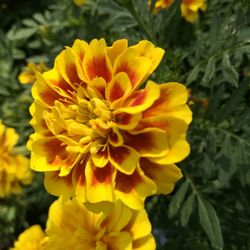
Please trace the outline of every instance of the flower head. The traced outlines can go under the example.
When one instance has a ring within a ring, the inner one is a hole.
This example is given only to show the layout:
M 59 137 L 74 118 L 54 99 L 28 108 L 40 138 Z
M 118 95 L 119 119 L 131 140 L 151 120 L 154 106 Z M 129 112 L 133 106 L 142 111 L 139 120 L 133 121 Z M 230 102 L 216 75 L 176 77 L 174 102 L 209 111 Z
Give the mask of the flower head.
M 206 9 L 206 0 L 182 0 L 181 7 L 181 13 L 184 18 L 189 22 L 194 22 L 198 19 L 199 15 L 199 13 L 198 15 L 199 10 L 205 11 Z M 159 10 L 167 8 L 173 3 L 173 0 L 156 0 L 154 11 L 155 15 Z
M 47 69 L 46 65 L 42 62 L 38 64 L 36 64 L 29 62 L 23 71 L 19 74 L 18 79 L 21 84 L 30 84 L 35 82 L 36 78 L 36 73 L 37 71 L 41 73 L 45 72 Z
M 135 211 L 130 209 L 119 201 L 115 204 L 110 214 L 101 213 L 97 214 L 91 212 L 80 202 L 75 199 L 73 201 L 69 200 L 64 204 L 59 200 L 55 201 L 50 208 L 46 231 L 47 235 L 46 250 L 77 249 L 100 250 L 110 249 L 111 250 L 155 250 L 155 242 L 153 237 L 151 234 L 151 225 L 149 221 L 145 210 Z
M 75 4 L 76 5 L 79 7 L 85 4 L 86 2 L 86 0 L 73 0 L 73 1 Z
M 4 197 L 14 193 L 19 193 L 21 190 L 21 185 L 30 183 L 32 178 L 32 174 L 29 165 L 29 161 L 26 157 L 22 155 L 16 154 L 13 150 L 14 145 L 18 142 L 18 136 L 13 128 L 6 128 L 0 120 L 0 197 Z
M 135 210 L 143 208 L 145 198 L 156 193 L 168 193 L 172 191 L 175 182 L 182 177 L 181 173 L 174 163 L 181 161 L 189 154 L 189 145 L 185 139 L 187 127 L 191 120 L 191 113 L 186 104 L 187 100 L 187 92 L 185 87 L 178 83 L 169 83 L 158 85 L 152 81 L 148 81 L 144 90 L 139 88 L 158 65 L 162 58 L 164 51 L 147 41 L 141 41 L 136 45 L 128 47 L 127 40 L 117 40 L 111 47 L 107 47 L 104 39 L 94 40 L 89 44 L 83 41 L 76 40 L 72 48 L 68 47 L 56 58 L 54 68 L 43 74 L 37 74 L 37 80 L 33 86 L 32 91 L 34 102 L 30 110 L 33 117 L 31 123 L 35 130 L 29 141 L 28 146 L 31 151 L 31 169 L 45 172 L 45 186 L 49 192 L 55 195 L 67 197 L 75 196 L 88 205 L 101 210 L 105 209 L 107 202 L 112 203 L 119 199 Z
M 34 225 L 24 231 L 23 233 L 19 235 L 18 240 L 14 243 L 14 247 L 10 249 L 13 250 L 45 250 L 44 244 L 45 238 L 45 234 L 39 225 Z

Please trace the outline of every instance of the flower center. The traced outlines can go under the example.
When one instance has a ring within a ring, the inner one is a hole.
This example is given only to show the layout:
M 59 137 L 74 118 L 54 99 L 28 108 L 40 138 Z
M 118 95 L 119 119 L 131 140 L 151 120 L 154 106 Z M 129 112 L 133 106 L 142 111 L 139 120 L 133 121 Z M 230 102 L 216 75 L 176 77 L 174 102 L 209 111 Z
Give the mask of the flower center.
M 89 99 L 91 100 L 82 99 L 79 101 L 78 106 L 76 113 L 76 121 L 83 124 L 88 126 L 88 127 L 93 129 L 93 133 L 96 135 L 97 134 L 102 137 L 106 137 L 111 127 L 112 119 L 112 112 L 109 107 L 109 103 L 107 101 L 96 98 Z

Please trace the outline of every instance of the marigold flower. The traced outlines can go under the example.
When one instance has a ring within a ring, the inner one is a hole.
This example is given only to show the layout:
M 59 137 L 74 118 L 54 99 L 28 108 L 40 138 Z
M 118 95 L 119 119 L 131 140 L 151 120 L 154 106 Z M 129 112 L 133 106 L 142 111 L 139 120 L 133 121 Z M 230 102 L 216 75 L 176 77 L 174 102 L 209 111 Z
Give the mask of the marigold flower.
M 183 176 L 174 163 L 181 161 L 189 154 L 189 145 L 185 139 L 187 127 L 191 120 L 191 112 L 187 105 L 187 89 L 182 85 L 174 82 L 158 85 L 152 81 L 148 81 L 144 90 L 139 88 L 158 65 L 162 58 L 164 51 L 148 41 L 141 41 L 136 45 L 128 47 L 127 40 L 117 40 L 111 47 L 107 47 L 104 39 L 95 40 L 88 44 L 84 41 L 76 40 L 72 48 L 68 47 L 56 58 L 54 68 L 43 74 L 37 74 L 37 80 L 33 86 L 32 91 L 34 102 L 30 109 L 32 116 L 31 124 L 36 132 L 30 138 L 28 146 L 31 151 L 31 169 L 45 172 L 45 187 L 51 193 L 58 196 L 63 195 L 64 199 L 75 196 L 94 209 L 104 210 L 108 202 L 112 203 L 119 199 L 134 209 L 143 209 L 145 197 L 158 193 L 166 194 L 172 191 L 175 182 Z
M 146 211 L 143 209 L 139 211 L 132 210 L 119 201 L 115 204 L 110 214 L 101 213 L 97 214 L 91 212 L 80 202 L 75 199 L 73 201 L 69 199 L 66 203 L 62 203 L 59 199 L 50 206 L 46 232 L 48 236 L 46 243 L 46 250 L 76 249 L 101 250 L 109 249 L 112 250 L 155 250 L 156 248 L 154 239 L 151 233 L 151 226 Z
M 21 184 L 29 184 L 32 179 L 32 175 L 31 171 L 29 167 L 29 160 L 25 156 L 13 153 L 13 146 L 17 143 L 19 137 L 18 136 L 13 128 L 6 128 L 0 120 L 0 197 L 5 197 L 11 194 L 17 193 L 21 192 Z
M 34 225 L 32 226 L 19 235 L 18 240 L 14 243 L 14 247 L 9 250 L 44 250 L 48 249 L 44 247 L 45 238 L 45 234 L 39 225 Z
M 44 71 L 48 70 L 48 69 L 44 63 L 45 62 L 42 62 L 38 64 L 36 64 L 29 62 L 23 71 L 19 74 L 18 79 L 21 84 L 30 84 L 35 82 L 36 78 L 36 73 L 37 71 L 41 73 L 46 72 Z
M 198 14 L 199 10 L 205 11 L 207 6 L 206 5 L 206 1 L 204 0 L 182 0 L 181 7 L 181 13 L 184 18 L 189 22 L 194 22 L 198 19 L 199 15 Z M 173 0 L 156 0 L 154 11 L 155 15 L 159 10 L 167 8 L 173 3 Z
M 79 7 L 85 4 L 86 2 L 86 0 L 73 0 L 73 1 L 75 4 L 76 5 Z

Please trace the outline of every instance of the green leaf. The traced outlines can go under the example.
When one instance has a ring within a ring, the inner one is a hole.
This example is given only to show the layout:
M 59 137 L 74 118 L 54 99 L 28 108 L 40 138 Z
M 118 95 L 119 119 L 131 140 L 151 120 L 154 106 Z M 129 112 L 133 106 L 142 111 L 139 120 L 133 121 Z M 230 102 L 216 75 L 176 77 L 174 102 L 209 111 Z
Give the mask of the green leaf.
M 228 52 L 225 52 L 223 56 L 223 62 L 222 60 L 223 67 L 223 71 L 222 71 L 225 78 L 227 82 L 236 87 L 238 87 L 238 85 L 239 75 L 233 66 L 231 65 Z
M 12 40 L 17 40 L 26 39 L 30 37 L 31 36 L 36 33 L 37 29 L 38 28 L 22 28 L 24 29 L 20 29 L 10 35 L 9 33 L 9 39 Z
M 250 78 L 246 78 L 240 83 L 238 88 L 233 94 L 226 102 L 221 110 L 217 111 L 217 118 L 219 122 L 220 122 L 226 119 L 230 116 L 240 102 L 242 102 L 242 99 L 249 88 L 250 80 Z
M 194 81 L 194 79 L 195 81 L 200 71 L 200 66 L 198 63 L 192 70 L 189 75 L 187 79 L 186 84 L 187 86 L 191 84 L 190 83 Z
M 169 218 L 172 218 L 178 211 L 180 207 L 180 206 L 184 199 L 186 195 L 188 188 L 189 185 L 187 181 L 185 181 L 179 188 L 178 190 L 172 199 L 169 205 L 169 215 L 168 213 Z
M 34 28 L 38 26 L 37 22 L 33 21 L 35 20 L 29 19 L 24 19 L 22 22 L 23 24 L 29 27 L 30 27 Z
M 205 85 L 210 82 L 214 75 L 215 71 L 215 62 L 216 62 L 214 57 L 211 57 L 208 61 L 207 65 L 206 66 L 205 73 L 201 82 L 203 83 L 201 84 L 205 84 Z
M 223 239 L 221 231 L 219 219 L 218 218 L 216 212 L 211 204 L 208 202 L 199 197 L 198 198 L 198 209 L 200 222 L 202 227 L 206 233 L 211 243 L 212 247 L 216 248 L 217 249 L 223 249 Z
M 181 224 L 183 227 L 187 225 L 189 221 L 191 214 L 193 210 L 195 198 L 195 194 L 193 193 L 191 193 L 188 197 L 183 204 L 181 211 L 181 216 L 180 218 Z

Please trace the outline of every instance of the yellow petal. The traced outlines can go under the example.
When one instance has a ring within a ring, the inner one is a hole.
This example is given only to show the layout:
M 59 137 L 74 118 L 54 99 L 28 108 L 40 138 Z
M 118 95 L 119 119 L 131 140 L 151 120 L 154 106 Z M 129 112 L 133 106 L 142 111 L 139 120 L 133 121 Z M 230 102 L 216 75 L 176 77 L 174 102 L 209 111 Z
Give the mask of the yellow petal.
M 109 159 L 111 163 L 115 168 L 123 173 L 124 173 L 129 175 L 133 173 L 138 163 L 140 155 L 139 157 L 139 155 L 135 150 L 130 147 L 125 146 L 117 147 L 112 147 L 110 144 L 109 149 Z
M 93 162 L 89 161 L 88 161 L 86 165 L 85 173 L 86 179 L 86 196 L 87 200 L 91 203 L 95 203 L 105 201 L 113 202 L 114 200 L 114 191 L 113 193 L 115 183 L 114 183 L 116 172 L 114 168 L 109 164 L 102 168 L 98 168 L 93 165 Z

